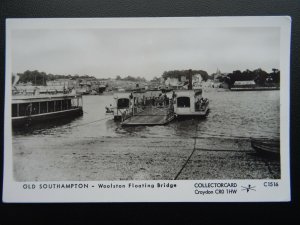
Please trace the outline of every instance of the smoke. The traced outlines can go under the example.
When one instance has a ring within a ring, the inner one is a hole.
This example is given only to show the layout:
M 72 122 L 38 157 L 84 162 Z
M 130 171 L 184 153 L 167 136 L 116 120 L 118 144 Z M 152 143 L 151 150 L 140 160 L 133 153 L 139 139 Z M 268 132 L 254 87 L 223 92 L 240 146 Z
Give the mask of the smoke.
M 12 74 L 12 86 L 15 86 L 20 78 L 18 75 L 14 74 Z

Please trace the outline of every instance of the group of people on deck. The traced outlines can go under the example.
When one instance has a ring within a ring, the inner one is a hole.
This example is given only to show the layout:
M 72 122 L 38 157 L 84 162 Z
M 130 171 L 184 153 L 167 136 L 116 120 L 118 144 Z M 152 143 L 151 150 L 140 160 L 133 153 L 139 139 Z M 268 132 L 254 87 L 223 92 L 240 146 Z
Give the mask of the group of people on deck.
M 164 94 L 160 93 L 159 96 L 153 96 L 147 97 L 144 95 L 140 98 L 134 98 L 132 92 L 129 97 L 130 101 L 131 101 L 131 105 L 140 106 L 168 106 L 170 101 L 169 97 L 168 97 L 165 92 Z
M 201 96 L 202 97 L 196 98 L 195 106 L 195 110 L 197 111 L 201 111 L 200 110 L 204 109 L 205 105 L 207 101 L 207 99 L 205 99 Z

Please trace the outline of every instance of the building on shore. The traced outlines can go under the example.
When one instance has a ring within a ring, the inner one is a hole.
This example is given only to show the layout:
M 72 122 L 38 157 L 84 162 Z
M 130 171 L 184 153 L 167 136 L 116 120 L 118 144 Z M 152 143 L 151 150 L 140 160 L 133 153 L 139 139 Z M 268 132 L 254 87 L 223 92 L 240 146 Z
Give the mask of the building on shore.
M 131 91 L 137 89 L 137 87 L 141 89 L 144 89 L 149 88 L 149 82 L 143 81 L 135 81 L 116 79 L 110 79 L 107 83 L 107 91 L 122 92 L 127 91 Z
M 244 81 L 235 81 L 232 87 L 233 88 L 255 88 L 257 86 L 254 80 L 246 80 Z
M 169 77 L 164 81 L 165 86 L 171 89 L 187 89 L 187 84 L 188 86 L 189 81 L 186 76 L 182 76 L 178 77 Z M 201 75 L 202 74 L 195 74 L 193 75 L 192 76 L 192 86 L 195 88 L 205 87 L 209 86 L 210 82 L 206 81 L 204 81 Z
M 46 81 L 46 85 L 45 86 L 39 85 L 40 86 L 34 85 L 33 86 L 31 82 L 23 83 L 19 83 L 14 86 L 15 92 L 21 92 L 29 94 L 34 92 L 35 91 L 37 87 L 40 91 L 40 93 L 51 93 L 49 94 L 58 93 L 65 93 L 70 92 L 74 89 L 77 93 L 84 94 L 101 94 L 106 88 L 106 82 L 102 80 L 99 80 L 95 78 L 79 78 L 75 79 L 60 79 L 50 80 Z
M 53 80 L 50 80 L 46 81 L 46 85 L 49 86 L 62 86 L 66 88 L 67 89 L 71 89 L 77 86 L 78 85 L 78 81 L 77 80 L 69 79 L 57 79 Z

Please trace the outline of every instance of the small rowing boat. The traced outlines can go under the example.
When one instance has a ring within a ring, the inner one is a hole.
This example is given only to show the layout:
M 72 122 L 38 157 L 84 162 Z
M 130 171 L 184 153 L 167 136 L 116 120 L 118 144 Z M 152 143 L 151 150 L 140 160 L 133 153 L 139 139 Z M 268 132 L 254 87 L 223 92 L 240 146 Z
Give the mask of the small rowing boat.
M 259 138 L 251 138 L 251 146 L 255 149 L 258 154 L 269 156 L 278 157 L 280 156 L 280 140 L 278 139 Z

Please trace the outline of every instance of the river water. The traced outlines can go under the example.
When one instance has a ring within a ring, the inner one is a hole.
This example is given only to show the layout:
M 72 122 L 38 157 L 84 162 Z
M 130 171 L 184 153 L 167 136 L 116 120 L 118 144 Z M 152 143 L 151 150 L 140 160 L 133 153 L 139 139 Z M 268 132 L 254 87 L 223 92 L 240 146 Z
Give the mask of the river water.
M 25 137 L 32 138 L 32 143 L 40 137 L 57 137 L 57 141 L 61 138 L 74 138 L 85 137 L 89 138 L 106 137 L 166 137 L 170 138 L 183 137 L 193 137 L 197 131 L 197 136 L 210 137 L 238 138 L 261 137 L 278 137 L 280 129 L 280 91 L 254 91 L 232 92 L 227 90 L 217 89 L 206 89 L 202 95 L 210 100 L 210 113 L 206 119 L 197 119 L 193 118 L 182 120 L 175 120 L 164 126 L 121 127 L 119 123 L 114 121 L 111 115 L 105 115 L 105 106 L 109 106 L 113 100 L 113 95 L 89 96 L 83 96 L 83 108 L 84 112 L 83 116 L 72 120 L 60 121 L 62 122 L 45 124 L 39 127 L 35 127 L 20 131 L 14 131 L 13 135 L 14 139 Z

